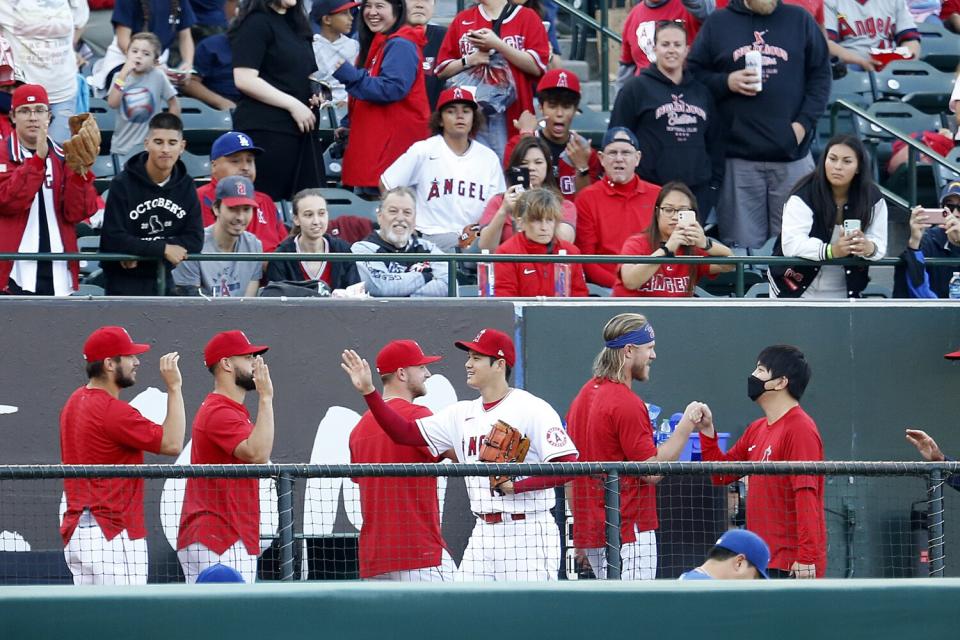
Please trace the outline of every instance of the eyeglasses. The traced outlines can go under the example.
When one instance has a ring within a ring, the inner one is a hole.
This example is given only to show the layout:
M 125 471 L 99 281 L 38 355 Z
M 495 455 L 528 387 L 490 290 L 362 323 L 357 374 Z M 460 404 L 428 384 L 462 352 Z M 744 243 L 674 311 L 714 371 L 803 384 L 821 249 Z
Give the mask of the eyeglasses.
M 669 217 L 673 217 L 677 215 L 681 211 L 694 211 L 693 207 L 683 207 L 677 208 L 669 206 L 659 206 L 659 211 L 663 214 Z
M 616 150 L 606 151 L 600 152 L 605 156 L 612 157 L 610 158 L 622 157 L 626 158 L 632 156 L 638 152 L 634 149 L 629 150 Z M 621 139 L 616 139 L 612 142 L 617 142 L 621 141 L 629 143 L 629 141 Z
M 960 203 L 944 203 L 943 207 L 954 213 L 960 213 Z
M 33 116 L 42 117 L 51 111 L 45 106 L 39 106 L 37 107 L 21 107 L 15 110 L 16 115 L 27 117 Z

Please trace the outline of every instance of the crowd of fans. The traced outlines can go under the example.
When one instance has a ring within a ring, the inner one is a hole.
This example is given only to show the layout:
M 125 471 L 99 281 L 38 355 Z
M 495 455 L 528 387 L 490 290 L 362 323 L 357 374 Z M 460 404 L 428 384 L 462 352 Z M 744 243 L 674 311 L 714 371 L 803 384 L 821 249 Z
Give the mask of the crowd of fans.
M 448 274 L 445 261 L 321 262 L 189 262 L 188 254 L 275 251 L 306 253 L 444 253 L 487 250 L 491 253 L 726 256 L 761 251 L 809 260 L 811 265 L 770 270 L 771 293 L 783 297 L 858 297 L 868 282 L 867 265 L 821 267 L 820 262 L 854 255 L 871 262 L 887 256 L 887 211 L 873 178 L 872 159 L 857 137 L 838 136 L 813 153 L 817 125 L 827 106 L 833 76 L 877 70 L 891 55 L 920 56 L 923 46 L 917 21 L 939 21 L 956 31 L 960 13 L 954 0 L 934 9 L 906 0 L 790 0 L 736 0 L 716 6 L 695 0 L 642 1 L 626 20 L 616 103 L 599 148 L 571 128 L 583 96 L 580 77 L 564 67 L 551 32 L 549 1 L 483 0 L 456 15 L 446 30 L 431 23 L 435 0 L 246 0 L 116 0 L 111 19 L 115 37 L 88 77 L 81 34 L 89 13 L 85 0 L 57 0 L 0 7 L 0 113 L 0 216 L 4 251 L 54 253 L 75 251 L 77 222 L 102 226 L 100 250 L 140 256 L 140 260 L 102 263 L 107 295 L 253 295 L 268 282 L 300 283 L 318 295 L 447 296 L 450 279 L 470 280 L 470 269 Z M 611 262 L 569 267 L 570 295 L 635 296 L 693 296 L 698 281 L 724 270 L 718 266 L 616 264 Z M 945 275 L 923 265 L 923 256 L 955 255 L 960 221 L 955 203 L 960 184 L 943 189 L 939 221 L 915 211 L 896 291 L 913 297 L 945 295 Z M 118 116 L 108 147 L 119 169 L 104 200 L 93 187 L 94 172 L 71 170 L 59 145 L 70 139 L 69 116 L 84 111 L 91 95 L 104 98 Z M 198 187 L 180 158 L 185 146 L 178 94 L 232 113 L 233 126 L 211 148 L 211 182 Z M 324 183 L 318 121 L 328 110 L 335 115 L 335 148 L 343 151 L 341 183 L 364 199 L 380 201 L 376 222 L 332 220 L 319 186 Z M 76 263 L 12 261 L 0 268 L 8 294 L 67 295 L 78 288 Z M 492 292 L 502 296 L 552 296 L 559 268 L 553 263 L 498 263 Z M 294 227 L 284 225 L 277 203 L 293 201 Z M 936 151 L 949 153 L 952 133 L 940 130 Z M 158 260 L 167 268 L 165 291 L 159 291 Z M 949 105 L 954 112 L 960 97 L 958 84 Z

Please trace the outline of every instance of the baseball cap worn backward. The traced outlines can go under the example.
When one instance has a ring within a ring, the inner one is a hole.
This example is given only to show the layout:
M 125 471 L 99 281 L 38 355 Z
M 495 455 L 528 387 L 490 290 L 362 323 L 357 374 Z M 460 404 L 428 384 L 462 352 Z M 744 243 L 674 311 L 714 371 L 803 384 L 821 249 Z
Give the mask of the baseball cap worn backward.
M 440 360 L 441 356 L 425 355 L 418 343 L 413 340 L 403 339 L 405 340 L 395 340 L 387 344 L 378 354 L 376 360 L 376 369 L 379 374 L 384 375 L 396 372 L 399 368 L 426 365 Z
M 123 327 L 115 326 L 103 326 L 92 332 L 85 342 L 83 349 L 83 357 L 88 362 L 96 362 L 115 357 L 137 355 L 144 353 L 150 349 L 149 344 L 134 343 L 128 332 Z
M 506 334 L 498 330 L 490 328 L 485 328 L 478 333 L 472 341 L 455 341 L 455 347 L 465 351 L 473 351 L 488 356 L 498 358 L 504 358 L 507 364 L 512 368 L 515 363 L 515 349 L 512 339 Z
M 770 551 L 764 540 L 758 535 L 748 530 L 734 529 L 726 532 L 716 541 L 715 546 L 724 548 L 734 553 L 743 554 L 765 579 L 769 579 L 767 569 L 770 557 Z
M 463 103 L 478 109 L 478 105 L 472 92 L 462 87 L 453 87 L 445 90 L 440 94 L 437 104 L 437 111 L 440 111 L 451 103 Z
M 248 178 L 238 175 L 228 177 L 220 180 L 217 184 L 215 192 L 215 198 L 221 201 L 221 204 L 231 207 L 246 205 L 256 208 L 258 205 L 254 197 L 255 192 L 253 183 Z
M 580 96 L 581 92 L 581 88 L 580 81 L 577 75 L 571 71 L 564 69 L 551 69 L 543 75 L 537 85 L 537 93 L 550 89 L 566 89 Z
M 960 196 L 960 181 L 951 181 L 944 187 L 941 193 L 940 198 L 940 202 L 942 206 L 945 200 L 950 196 Z
M 218 137 L 213 143 L 211 147 L 210 157 L 211 161 L 241 151 L 250 151 L 257 155 L 263 152 L 263 149 L 255 145 L 250 137 L 244 133 L 235 131 L 230 131 Z
M 49 106 L 49 99 L 46 90 L 42 86 L 34 84 L 24 84 L 17 88 L 12 95 L 11 109 L 15 110 L 21 106 L 28 105 L 38 105 L 40 104 Z
M 259 355 L 266 352 L 270 347 L 259 345 L 253 345 L 241 330 L 231 330 L 218 333 L 208 342 L 204 350 L 204 364 L 209 368 L 224 358 L 247 355 Z
M 639 143 L 634 133 L 625 127 L 613 127 L 607 130 L 602 140 L 601 150 L 605 149 L 608 145 L 614 142 L 624 142 L 629 144 L 639 151 Z

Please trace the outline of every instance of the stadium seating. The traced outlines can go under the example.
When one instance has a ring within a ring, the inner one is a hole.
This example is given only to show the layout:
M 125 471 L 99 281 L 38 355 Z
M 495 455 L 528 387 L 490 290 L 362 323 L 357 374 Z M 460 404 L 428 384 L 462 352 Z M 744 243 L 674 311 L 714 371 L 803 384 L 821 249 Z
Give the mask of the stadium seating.
M 102 195 L 109 187 L 109 185 L 116 173 L 115 160 L 113 155 L 99 155 L 95 161 L 92 170 L 95 177 L 94 185 L 98 193 Z
M 941 71 L 923 61 L 902 60 L 889 63 L 882 71 L 876 73 L 876 93 L 879 100 L 897 100 L 909 104 L 926 113 L 939 114 L 947 109 L 953 82 L 952 74 Z
M 94 117 L 101 132 L 101 153 L 105 153 L 110 147 L 110 143 L 116 123 L 116 112 L 107 104 L 106 100 L 98 98 L 91 97 L 89 101 L 89 108 L 90 112 Z
M 195 179 L 209 179 L 211 174 L 211 170 L 209 157 L 195 154 L 189 151 L 185 151 L 180 158 L 186 167 L 188 174 Z
M 954 73 L 960 61 L 960 35 L 947 30 L 940 22 L 933 23 L 924 22 L 916 26 L 922 37 L 921 48 L 921 60 L 944 72 Z
M 959 168 L 957 171 L 952 171 L 935 164 L 933 169 L 937 185 L 940 189 L 948 182 L 956 180 L 960 180 L 960 147 L 955 147 L 945 158 Z
M 232 129 L 232 117 L 229 111 L 219 111 L 196 99 L 179 97 L 181 112 L 180 116 L 184 125 L 184 137 L 191 152 L 198 155 L 209 155 L 211 145 L 220 135 Z
M 610 117 L 610 112 L 600 111 L 594 111 L 585 107 L 575 115 L 571 124 L 571 128 L 590 140 L 591 144 L 595 149 L 600 150 L 603 137 L 609 125 Z
M 342 215 L 353 215 L 366 218 L 375 222 L 378 203 L 365 200 L 348 190 L 340 188 L 323 188 L 322 192 L 327 204 L 330 219 L 334 219 Z

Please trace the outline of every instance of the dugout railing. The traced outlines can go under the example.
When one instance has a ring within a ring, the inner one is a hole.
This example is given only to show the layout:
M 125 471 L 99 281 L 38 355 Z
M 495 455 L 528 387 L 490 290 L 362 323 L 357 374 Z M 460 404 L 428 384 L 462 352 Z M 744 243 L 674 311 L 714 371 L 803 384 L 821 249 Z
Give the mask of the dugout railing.
M 180 512 L 169 506 L 183 499 L 183 483 L 191 478 L 260 479 L 260 531 L 266 553 L 262 556 L 260 577 L 275 580 L 356 578 L 356 549 L 335 548 L 337 575 L 320 575 L 308 569 L 311 554 L 331 552 L 310 546 L 311 540 L 355 540 L 363 524 L 355 521 L 360 509 L 356 480 L 374 478 L 410 479 L 431 477 L 446 480 L 446 506 L 442 502 L 443 534 L 458 564 L 475 521 L 462 486 L 452 485 L 456 478 L 486 478 L 492 475 L 559 476 L 572 480 L 586 477 L 603 484 L 605 550 L 608 580 L 621 577 L 621 488 L 624 483 L 660 475 L 658 492 L 660 577 L 671 578 L 701 562 L 704 555 L 722 531 L 743 524 L 743 500 L 734 499 L 727 485 L 713 485 L 711 476 L 824 476 L 830 577 L 940 577 L 946 575 L 946 522 L 955 515 L 947 509 L 943 490 L 950 474 L 960 473 L 960 462 L 843 462 L 740 463 L 692 462 L 654 463 L 452 464 L 381 464 L 155 465 L 132 466 L 0 465 L 0 584 L 70 582 L 58 533 L 57 501 L 63 514 L 63 479 L 146 478 L 146 507 L 151 581 L 174 582 L 182 580 L 173 547 L 177 531 L 157 532 L 157 515 L 162 523 L 176 522 Z M 571 489 L 554 491 L 557 504 L 552 513 L 563 552 L 560 578 L 594 577 L 576 565 L 578 555 L 571 534 L 577 528 L 565 499 Z M 506 546 L 522 546 L 523 540 L 503 540 Z M 388 508 L 409 509 L 410 505 L 399 501 Z M 792 518 L 791 514 L 767 514 L 771 517 Z M 317 521 L 325 521 L 327 530 L 319 531 Z M 166 481 L 161 492 L 157 480 Z
M 458 263 L 542 263 L 695 264 L 733 265 L 734 269 L 734 297 L 741 298 L 746 295 L 745 278 L 748 268 L 754 265 L 785 265 L 790 266 L 810 264 L 808 260 L 795 257 L 765 256 L 698 257 L 690 256 L 677 256 L 673 257 L 624 255 L 564 255 L 486 254 L 390 254 L 390 261 L 407 263 L 430 262 L 447 263 L 450 274 L 456 274 Z M 0 260 L 73 261 L 97 260 L 103 262 L 132 261 L 157 261 L 157 290 L 165 292 L 167 275 L 163 261 L 126 254 L 102 253 L 9 253 L 0 253 Z M 383 262 L 383 254 L 321 253 L 231 253 L 229 261 L 330 261 L 353 262 Z M 858 258 L 844 258 L 826 261 L 820 264 L 842 265 L 895 266 L 903 262 L 901 258 L 888 258 L 868 262 Z M 925 258 L 925 264 L 932 266 L 960 266 L 960 258 Z M 224 254 L 188 254 L 189 261 L 224 261 Z M 458 297 L 458 283 L 455 275 L 448 278 L 448 298 Z

